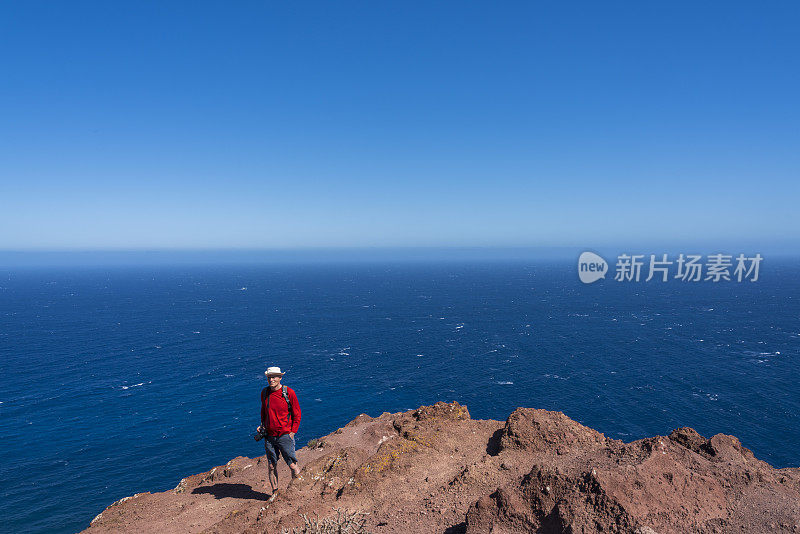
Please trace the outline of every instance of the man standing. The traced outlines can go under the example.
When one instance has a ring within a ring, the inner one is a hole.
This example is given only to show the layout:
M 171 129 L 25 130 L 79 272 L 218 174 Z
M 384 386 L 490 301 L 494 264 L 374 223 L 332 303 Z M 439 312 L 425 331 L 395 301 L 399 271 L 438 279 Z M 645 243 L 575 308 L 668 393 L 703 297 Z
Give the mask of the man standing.
M 291 388 L 281 385 L 281 379 L 284 374 L 279 367 L 269 367 L 265 373 L 270 384 L 261 391 L 261 424 L 256 430 L 265 436 L 264 442 L 268 463 L 268 477 L 274 498 L 278 485 L 277 464 L 280 454 L 291 470 L 293 479 L 300 478 L 300 472 L 295 454 L 295 443 L 294 438 L 299 426 L 301 416 L 301 412 L 296 394 Z

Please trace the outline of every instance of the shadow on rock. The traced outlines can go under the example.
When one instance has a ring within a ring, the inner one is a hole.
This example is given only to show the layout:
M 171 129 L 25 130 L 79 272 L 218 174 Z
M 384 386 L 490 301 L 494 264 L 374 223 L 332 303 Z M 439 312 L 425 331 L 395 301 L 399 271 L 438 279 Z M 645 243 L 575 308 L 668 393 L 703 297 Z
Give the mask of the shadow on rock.
M 216 499 L 227 498 L 234 498 L 256 500 L 267 500 L 270 496 L 269 494 L 253 490 L 249 485 L 240 483 L 236 484 L 232 483 L 219 483 L 209 486 L 203 486 L 195 488 L 192 492 L 194 494 L 212 494 Z
M 464 534 L 466 531 L 466 522 L 462 522 L 451 526 L 444 530 L 444 534 Z
M 501 447 L 501 440 L 504 430 L 503 428 L 502 428 L 495 431 L 492 436 L 488 441 L 486 448 L 486 453 L 492 456 L 496 456 L 500 453 Z

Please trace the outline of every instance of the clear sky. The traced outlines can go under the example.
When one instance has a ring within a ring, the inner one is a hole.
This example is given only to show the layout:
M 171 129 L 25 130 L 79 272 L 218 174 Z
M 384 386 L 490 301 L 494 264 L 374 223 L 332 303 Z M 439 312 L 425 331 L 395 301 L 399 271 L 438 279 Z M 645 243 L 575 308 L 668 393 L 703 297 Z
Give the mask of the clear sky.
M 35 2 L 20 0 L 0 3 L 0 249 L 268 248 L 391 246 L 599 246 L 621 242 L 769 242 L 800 250 L 800 39 L 797 32 L 800 4 L 793 2 L 163 2 Z

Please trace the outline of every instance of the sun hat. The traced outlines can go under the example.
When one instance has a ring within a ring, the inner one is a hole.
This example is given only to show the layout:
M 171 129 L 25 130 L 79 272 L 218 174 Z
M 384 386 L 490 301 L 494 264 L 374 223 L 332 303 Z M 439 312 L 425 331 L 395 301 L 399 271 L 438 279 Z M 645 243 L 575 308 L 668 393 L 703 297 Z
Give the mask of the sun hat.
M 269 377 L 270 376 L 283 376 L 285 373 L 281 371 L 280 367 L 272 366 L 274 367 L 267 367 L 269 368 L 265 371 L 265 375 Z

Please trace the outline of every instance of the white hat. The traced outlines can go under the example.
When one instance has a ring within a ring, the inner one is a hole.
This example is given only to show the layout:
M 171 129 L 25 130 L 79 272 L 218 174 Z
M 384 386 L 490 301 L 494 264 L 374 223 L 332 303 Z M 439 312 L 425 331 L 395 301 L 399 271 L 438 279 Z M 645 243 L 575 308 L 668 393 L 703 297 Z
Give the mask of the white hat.
M 267 367 L 269 368 L 265 371 L 265 375 L 269 377 L 270 376 L 282 376 L 286 373 L 281 372 L 281 371 L 280 367 Z

